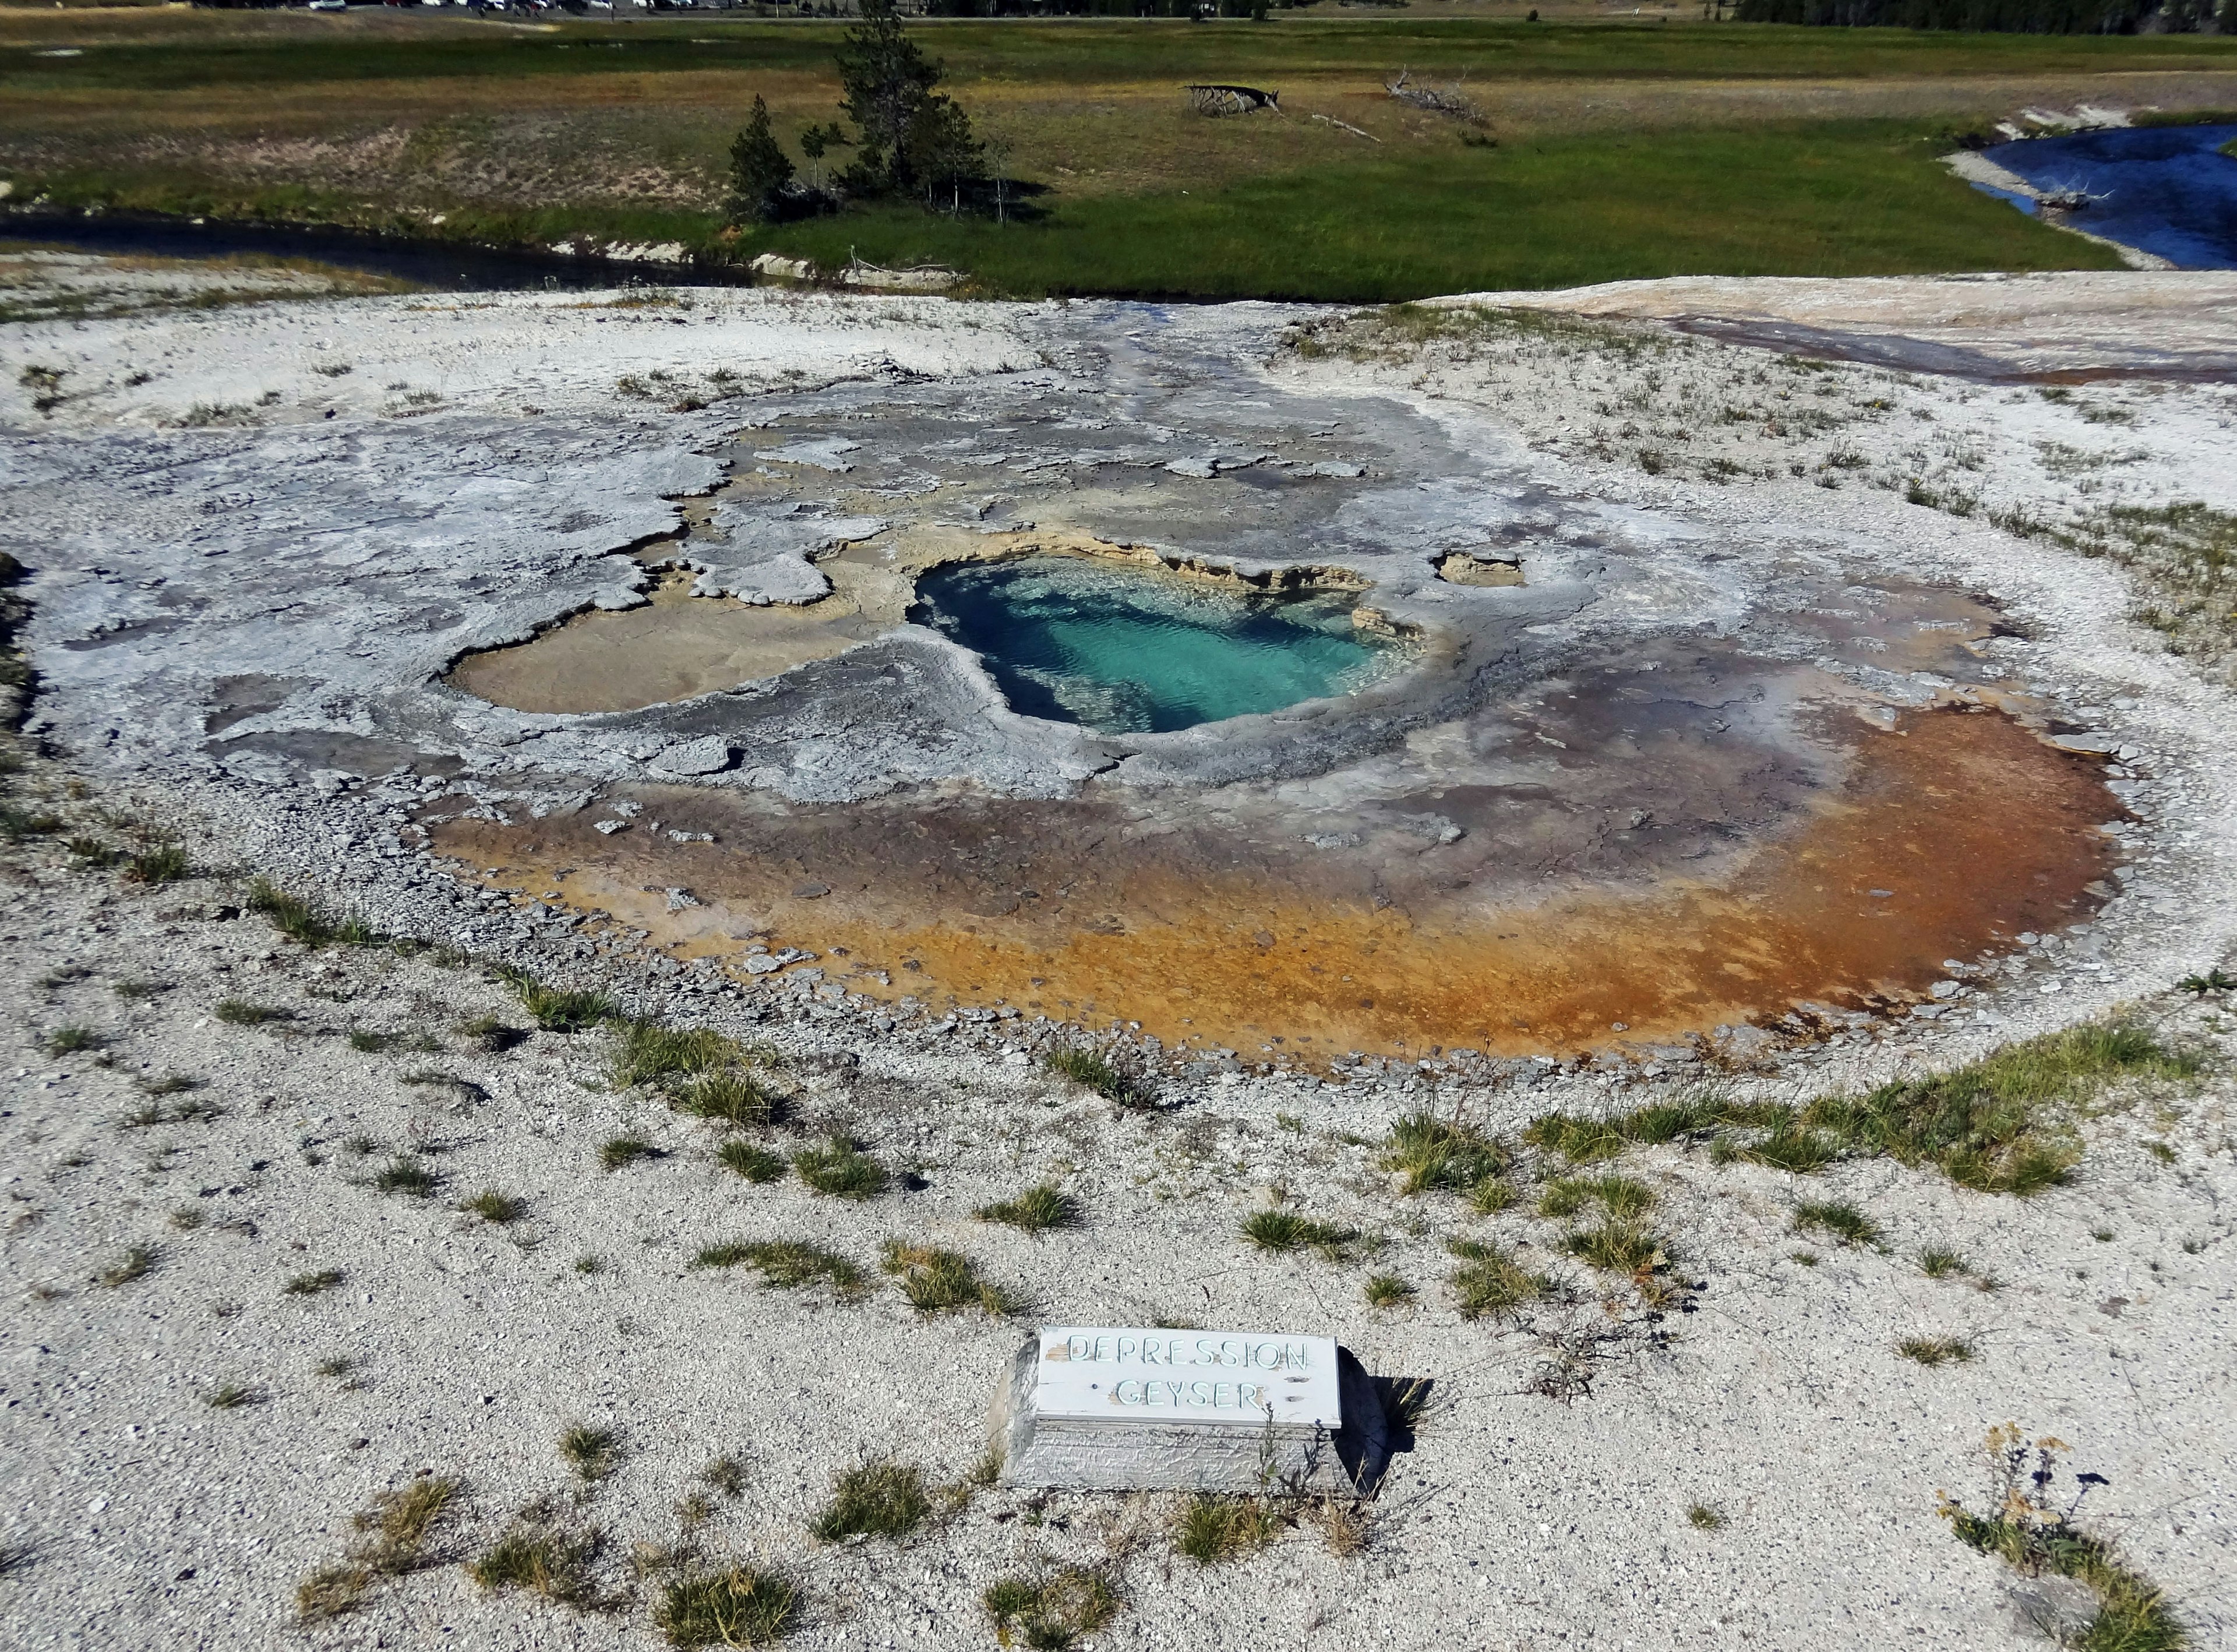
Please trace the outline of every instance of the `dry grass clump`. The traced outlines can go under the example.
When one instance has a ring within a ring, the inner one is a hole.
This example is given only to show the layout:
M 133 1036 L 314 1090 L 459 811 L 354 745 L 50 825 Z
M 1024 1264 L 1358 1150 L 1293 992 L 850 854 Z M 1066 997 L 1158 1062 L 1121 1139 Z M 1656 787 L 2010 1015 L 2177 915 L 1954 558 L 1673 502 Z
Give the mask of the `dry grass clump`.
M 462 1489 L 462 1482 L 454 1477 L 427 1475 L 377 1496 L 369 1510 L 353 1517 L 355 1529 L 369 1535 L 370 1542 L 353 1553 L 351 1559 L 384 1575 L 399 1575 L 431 1563 L 424 1556 L 426 1543 L 445 1514 L 452 1510 Z
M 343 1271 L 336 1267 L 300 1273 L 292 1277 L 283 1287 L 283 1293 L 300 1296 L 316 1295 L 340 1286 L 346 1278 Z
M 819 1193 L 855 1200 L 867 1200 L 885 1190 L 888 1178 L 887 1169 L 876 1159 L 862 1153 L 852 1140 L 842 1134 L 832 1134 L 822 1146 L 802 1148 L 792 1154 L 792 1162 L 801 1181 Z
M 1020 1642 L 1027 1648 L 1059 1652 L 1074 1645 L 1079 1637 L 1106 1627 L 1123 1607 L 1125 1602 L 1113 1578 L 1103 1569 L 1071 1565 L 1035 1574 L 1015 1574 L 1000 1579 L 985 1590 L 980 1599 L 1002 1645 Z
M 1951 1337 L 1915 1337 L 1903 1339 L 1897 1345 L 1897 1351 L 1904 1357 L 1929 1368 L 1936 1368 L 1947 1364 L 1969 1363 L 1976 1352 L 1970 1340 Z
M 228 998 L 217 1003 L 213 1011 L 214 1018 L 228 1025 L 252 1027 L 293 1020 L 294 1012 L 280 1007 L 259 1004 L 235 998 Z
M 834 1542 L 856 1536 L 902 1536 L 920 1524 L 930 1511 L 930 1499 L 921 1467 L 881 1459 L 842 1471 L 835 1479 L 831 1498 L 809 1527 L 812 1535 L 821 1541 Z
M 1042 1183 L 1006 1201 L 991 1204 L 979 1208 L 973 1214 L 978 1219 L 1001 1223 L 1034 1232 L 1076 1225 L 1081 1216 L 1078 1202 L 1053 1183 Z
M 1505 1248 L 1491 1242 L 1462 1239 L 1448 1239 L 1448 1249 L 1461 1263 L 1449 1278 L 1459 1311 L 1464 1318 L 1500 1318 L 1514 1316 L 1528 1305 L 1553 1295 L 1558 1287 L 1548 1275 L 1530 1272 Z
M 921 1313 L 946 1312 L 976 1306 L 994 1318 L 1013 1312 L 1019 1305 L 997 1285 L 980 1279 L 973 1262 L 960 1252 L 889 1239 L 884 1247 L 882 1264 L 885 1272 L 899 1278 L 904 1296 Z
M 103 1286 L 115 1288 L 135 1282 L 143 1278 L 154 1269 L 162 1258 L 159 1247 L 145 1244 L 136 1244 L 129 1247 L 118 1259 L 99 1272 L 94 1277 L 96 1282 Z
M 616 1429 L 577 1423 L 564 1431 L 558 1443 L 560 1453 L 584 1482 L 593 1483 L 609 1477 L 618 1464 L 621 1448 L 619 1433 Z
M 256 1385 L 230 1379 L 215 1385 L 203 1393 L 201 1398 L 205 1404 L 214 1409 L 231 1411 L 261 1404 L 266 1397 L 264 1391 Z
M 667 1581 L 653 1609 L 653 1622 L 672 1647 L 689 1649 L 703 1647 L 751 1648 L 771 1644 L 785 1636 L 799 1620 L 801 1592 L 798 1585 L 782 1574 L 741 1563 L 712 1569 L 687 1569 Z
M 1191 1497 L 1180 1510 L 1173 1526 L 1175 1550 L 1202 1567 L 1232 1560 L 1256 1551 L 1272 1539 L 1280 1521 L 1267 1501 L 1255 1497 L 1198 1493 Z
M 797 1289 L 822 1280 L 841 1296 L 857 1296 L 864 1287 L 864 1277 L 859 1266 L 834 1252 L 802 1241 L 730 1242 L 703 1248 L 687 1265 L 691 1268 L 727 1268 L 744 1263 L 761 1272 L 764 1288 Z
M 519 1520 L 465 1569 L 480 1588 L 495 1593 L 517 1589 L 529 1590 L 555 1602 L 578 1607 L 594 1607 L 600 1602 L 591 1569 L 604 1541 L 596 1530 L 571 1535 L 538 1519 Z

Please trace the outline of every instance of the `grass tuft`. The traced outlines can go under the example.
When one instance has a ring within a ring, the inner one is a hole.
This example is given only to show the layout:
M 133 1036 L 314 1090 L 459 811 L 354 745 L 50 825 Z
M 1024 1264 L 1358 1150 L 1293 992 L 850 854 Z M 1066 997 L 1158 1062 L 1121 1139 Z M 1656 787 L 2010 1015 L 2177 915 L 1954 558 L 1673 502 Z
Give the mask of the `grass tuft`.
M 1158 1105 L 1154 1090 L 1140 1074 L 1118 1064 L 1101 1053 L 1086 1046 L 1072 1045 L 1059 1047 L 1043 1059 L 1044 1070 L 1089 1089 L 1127 1110 L 1151 1110 Z
M 788 1167 L 787 1161 L 779 1154 L 753 1143 L 734 1139 L 723 1143 L 716 1151 L 716 1159 L 727 1169 L 755 1184 L 768 1184 L 782 1180 Z
M 160 1259 L 161 1252 L 156 1246 L 143 1244 L 129 1246 L 121 1258 L 95 1276 L 96 1282 L 104 1286 L 114 1288 L 137 1281 L 151 1272 Z
M 494 1592 L 522 1588 L 558 1603 L 580 1606 L 596 1605 L 598 1597 L 591 1569 L 602 1542 L 596 1531 L 570 1536 L 539 1523 L 518 1523 L 465 1568 L 470 1577 L 482 1589 Z
M 1561 1240 L 1563 1251 L 1599 1272 L 1638 1275 L 1661 1266 L 1666 1259 L 1665 1249 L 1659 1239 L 1638 1223 L 1609 1217 L 1593 1227 L 1570 1232 Z
M 1714 1507 L 1696 1502 L 1688 1508 L 1686 1516 L 1689 1524 L 1701 1530 L 1712 1531 L 1723 1529 L 1728 1522 L 1726 1517 Z
M 507 1225 L 520 1219 L 528 1213 L 529 1206 L 526 1200 L 492 1189 L 485 1189 L 462 1202 L 458 1207 L 461 1213 L 472 1215 L 495 1225 Z
M 885 1272 L 899 1278 L 904 1296 L 921 1313 L 953 1312 L 974 1306 L 996 1318 L 1008 1314 L 1020 1305 L 998 1286 L 980 1278 L 974 1264 L 960 1252 L 889 1239 L 884 1246 L 882 1264 Z
M 1432 1190 L 1468 1191 L 1505 1175 L 1514 1165 L 1511 1153 L 1475 1127 L 1422 1111 L 1403 1116 L 1394 1123 L 1384 1142 L 1381 1166 L 1387 1171 L 1403 1173 L 1405 1193 L 1415 1194 Z
M 1930 1246 L 1921 1251 L 1917 1259 L 1921 1271 L 1927 1278 L 1936 1279 L 1965 1276 L 1972 1272 L 1963 1254 L 1947 1246 Z
M 1240 1233 L 1259 1249 L 1280 1254 L 1310 1246 L 1331 1261 L 1346 1260 L 1348 1249 L 1361 1239 L 1357 1230 L 1315 1221 L 1287 1210 L 1276 1208 L 1256 1212 L 1242 1223 Z
M 848 1470 L 835 1477 L 831 1498 L 809 1527 L 814 1537 L 831 1543 L 857 1536 L 901 1536 L 914 1530 L 930 1512 L 930 1501 L 921 1467 L 880 1460 Z
M 609 1173 L 622 1169 L 638 1161 L 662 1156 L 660 1151 L 651 1143 L 629 1134 L 610 1138 L 600 1145 L 597 1161 L 603 1170 Z
M 158 842 L 142 848 L 127 856 L 122 875 L 128 880 L 145 884 L 160 885 L 184 880 L 191 875 L 191 865 L 187 851 L 175 843 Z
M 639 1019 L 622 1023 L 619 1043 L 610 1064 L 611 1080 L 617 1089 L 643 1085 L 667 1087 L 691 1078 L 723 1072 L 743 1061 L 748 1052 L 736 1041 L 708 1028 L 674 1028 L 655 1020 Z
M 1524 1306 L 1551 1295 L 1556 1287 L 1550 1277 L 1528 1271 L 1506 1249 L 1490 1242 L 1466 1239 L 1448 1240 L 1448 1250 L 1462 1263 L 1450 1277 L 1459 1311 L 1464 1318 L 1501 1318 L 1516 1314 Z
M 1197 1493 L 1184 1505 L 1172 1530 L 1176 1550 L 1203 1567 L 1238 1558 L 1264 1546 L 1272 1537 L 1279 1523 L 1270 1506 L 1257 1497 Z
M 316 1295 L 340 1286 L 346 1279 L 344 1270 L 330 1268 L 300 1273 L 291 1278 L 283 1288 L 284 1293 L 300 1296 Z
M 617 1430 L 585 1424 L 572 1424 L 560 1435 L 559 1452 L 584 1482 L 595 1482 L 608 1477 L 618 1463 L 621 1439 Z
M 229 1025 L 253 1027 L 294 1019 L 294 1013 L 283 1008 L 257 1004 L 243 1000 L 230 998 L 219 1001 L 213 1012 L 216 1020 Z
M 801 1596 L 800 1586 L 781 1573 L 736 1563 L 713 1570 L 687 1569 L 666 1581 L 653 1611 L 653 1622 L 672 1647 L 689 1649 L 705 1647 L 749 1648 L 772 1644 L 788 1634 L 799 1621 Z
M 239 1409 L 261 1403 L 265 1396 L 263 1391 L 255 1385 L 234 1380 L 227 1380 L 205 1391 L 201 1397 L 205 1404 L 214 1409 L 225 1410 Z
M 803 1241 L 729 1242 L 702 1248 L 687 1265 L 691 1268 L 727 1268 L 744 1263 L 762 1273 L 764 1288 L 800 1288 L 821 1280 L 828 1282 L 835 1292 L 845 1297 L 858 1294 L 864 1287 L 864 1277 L 859 1266 L 839 1254 Z
M 554 988 L 538 981 L 524 972 L 511 969 L 500 972 L 519 995 L 524 1009 L 543 1031 L 571 1034 L 624 1019 L 618 1006 L 605 995 L 584 990 Z
M 1000 1642 L 1056 1652 L 1072 1647 L 1079 1638 L 1108 1626 L 1125 1602 L 1112 1578 L 1103 1569 L 1070 1565 L 1035 1576 L 1019 1574 L 1000 1578 L 981 1595 L 982 1606 L 993 1621 Z
M 316 948 L 329 944 L 368 945 L 379 939 L 371 928 L 358 915 L 335 914 L 314 901 L 291 893 L 265 877 L 253 880 L 246 897 L 248 909 L 267 917 L 280 934 L 306 946 Z
M 1930 1369 L 1947 1364 L 1969 1362 L 1975 1358 L 1976 1351 L 1971 1342 L 1960 1338 L 1941 1337 L 1930 1338 L 1915 1337 L 1904 1339 L 1897 1345 L 1897 1351 L 1904 1357 Z
M 889 1179 L 885 1166 L 875 1159 L 861 1152 L 852 1140 L 842 1134 L 832 1134 L 822 1146 L 802 1148 L 792 1154 L 792 1163 L 802 1182 L 817 1193 L 855 1200 L 867 1200 L 884 1191 Z
M 1052 1229 L 1076 1226 L 1081 1214 L 1077 1202 L 1053 1183 L 1044 1183 L 1030 1189 L 1011 1199 L 980 1207 L 974 1213 L 978 1219 L 1005 1224 L 1034 1233 Z
M 677 1110 L 734 1128 L 764 1127 L 776 1120 L 779 1110 L 776 1096 L 749 1074 L 733 1070 L 702 1074 L 679 1087 L 673 1102 Z
M 1560 1177 L 1547 1183 L 1538 1205 L 1541 1215 L 1558 1219 L 1572 1217 L 1589 1203 L 1597 1203 L 1610 1220 L 1633 1220 L 1645 1215 L 1655 1203 L 1655 1196 L 1643 1183 L 1620 1174 L 1607 1173 L 1597 1177 Z
M 1416 1288 L 1401 1277 L 1387 1273 L 1374 1275 L 1366 1281 L 1363 1289 L 1364 1298 L 1370 1306 L 1377 1308 L 1393 1308 L 1410 1305 L 1417 1296 Z
M 46 1054 L 56 1056 L 98 1050 L 107 1042 L 106 1037 L 95 1028 L 80 1025 L 68 1025 L 53 1029 L 42 1041 Z
M 417 1198 L 432 1197 L 440 1187 L 445 1179 L 411 1157 L 399 1155 L 373 1175 L 368 1184 L 374 1191 Z
M 1879 1246 L 1884 1235 L 1882 1227 L 1851 1202 L 1807 1199 L 1796 1206 L 1792 1219 L 1792 1230 L 1797 1232 L 1817 1232 L 1827 1234 L 1844 1246 Z

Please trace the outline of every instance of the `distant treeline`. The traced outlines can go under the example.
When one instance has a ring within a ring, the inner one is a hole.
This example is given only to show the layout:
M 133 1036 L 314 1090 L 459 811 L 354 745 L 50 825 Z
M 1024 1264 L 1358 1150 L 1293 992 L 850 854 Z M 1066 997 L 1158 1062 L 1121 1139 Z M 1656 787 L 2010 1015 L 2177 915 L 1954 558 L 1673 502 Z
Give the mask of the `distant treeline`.
M 2129 34 L 2141 32 L 2237 32 L 2237 0 L 1738 0 L 1737 17 L 1743 22 L 1856 27 L 1892 27 L 1920 30 L 2016 32 L 2037 34 Z

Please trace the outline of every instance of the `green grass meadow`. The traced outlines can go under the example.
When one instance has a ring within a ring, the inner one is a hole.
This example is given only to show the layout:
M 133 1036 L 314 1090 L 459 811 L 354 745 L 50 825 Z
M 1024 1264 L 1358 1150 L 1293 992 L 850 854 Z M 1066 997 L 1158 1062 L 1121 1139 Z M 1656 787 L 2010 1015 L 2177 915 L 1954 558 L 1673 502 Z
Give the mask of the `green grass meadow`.
M 1942 147 L 1910 128 L 1866 125 L 1699 131 L 1637 137 L 1592 135 L 1461 151 L 1428 166 L 1411 157 L 1247 179 L 1217 191 L 1058 199 L 1046 222 L 1002 225 L 888 208 L 761 231 L 749 244 L 839 265 L 852 254 L 889 267 L 937 261 L 970 271 L 987 289 L 1020 295 L 1085 294 L 1383 301 L 1473 290 L 1547 287 L 1690 274 L 1819 275 L 2120 268 L 2110 250 L 2056 231 L 1950 177 L 1934 159 Z

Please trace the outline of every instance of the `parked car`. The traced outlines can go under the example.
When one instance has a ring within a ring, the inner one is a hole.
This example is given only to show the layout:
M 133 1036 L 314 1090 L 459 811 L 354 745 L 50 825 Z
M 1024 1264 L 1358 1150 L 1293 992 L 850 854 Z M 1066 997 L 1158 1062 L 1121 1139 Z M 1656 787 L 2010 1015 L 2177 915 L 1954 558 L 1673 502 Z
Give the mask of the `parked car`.
M 313 11 L 345 11 L 347 8 L 347 0 L 307 0 L 307 9 Z

